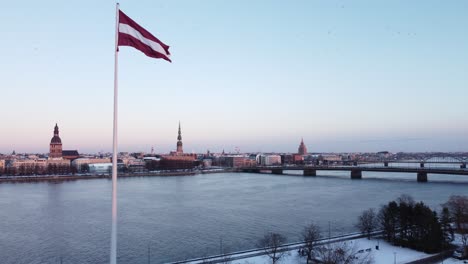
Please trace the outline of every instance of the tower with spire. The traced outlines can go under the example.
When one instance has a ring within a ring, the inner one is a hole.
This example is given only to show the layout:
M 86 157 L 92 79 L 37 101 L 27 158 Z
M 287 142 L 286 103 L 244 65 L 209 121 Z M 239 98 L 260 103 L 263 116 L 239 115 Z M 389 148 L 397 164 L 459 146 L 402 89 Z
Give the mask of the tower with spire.
M 301 142 L 298 149 L 298 154 L 301 155 L 307 155 L 307 148 L 304 143 L 303 139 L 302 137 Z
M 180 120 L 179 122 L 178 134 L 177 141 L 177 146 L 176 153 L 178 154 L 182 154 L 183 152 L 183 146 L 181 133 L 181 129 Z
M 61 159 L 62 157 L 62 144 L 61 140 L 59 136 L 59 129 L 57 123 L 56 124 L 54 128 L 54 134 L 52 140 L 51 138 L 50 147 L 49 158 L 56 159 Z

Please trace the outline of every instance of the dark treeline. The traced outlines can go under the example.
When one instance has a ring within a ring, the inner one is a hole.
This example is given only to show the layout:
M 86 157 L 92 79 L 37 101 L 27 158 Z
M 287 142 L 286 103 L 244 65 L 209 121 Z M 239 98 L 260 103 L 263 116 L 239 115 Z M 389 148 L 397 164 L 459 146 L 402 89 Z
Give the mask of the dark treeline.
M 0 175 L 22 176 L 41 175 L 57 175 L 70 174 L 74 174 L 78 172 L 76 167 L 64 164 L 49 164 L 46 166 L 38 166 L 40 165 L 33 166 L 29 166 L 21 165 L 18 167 L 6 167 L 4 171 L 0 171 Z
M 415 203 L 411 198 L 403 197 L 396 201 L 392 201 L 382 207 L 379 213 L 379 222 L 384 234 L 385 239 L 393 244 L 411 248 L 429 253 L 433 253 L 441 251 L 449 246 L 450 239 L 442 229 L 442 224 L 436 212 L 432 210 L 422 202 Z
M 396 200 L 388 202 L 387 204 L 382 206 L 377 214 L 371 209 L 364 211 L 359 217 L 356 225 L 360 230 L 364 234 L 369 238 L 374 230 L 382 230 L 384 239 L 392 244 L 410 248 L 428 253 L 435 253 L 450 248 L 454 237 L 454 232 L 461 234 L 463 239 L 465 233 L 464 230 L 464 224 L 459 224 L 460 222 L 467 223 L 466 217 L 461 220 L 456 220 L 457 212 L 462 210 L 455 211 L 455 208 L 464 207 L 455 205 L 464 204 L 458 201 L 462 200 L 467 201 L 467 197 L 452 196 L 447 203 L 444 204 L 440 215 L 422 202 L 415 202 L 411 196 L 403 195 Z M 452 227 L 453 222 L 457 227 L 455 231 Z

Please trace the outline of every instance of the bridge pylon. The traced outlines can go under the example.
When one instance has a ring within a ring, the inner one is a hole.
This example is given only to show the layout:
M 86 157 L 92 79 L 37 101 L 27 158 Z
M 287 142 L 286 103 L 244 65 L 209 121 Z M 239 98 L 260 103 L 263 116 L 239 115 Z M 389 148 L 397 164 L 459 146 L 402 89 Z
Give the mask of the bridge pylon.
M 272 174 L 276 174 L 279 175 L 283 174 L 283 169 L 273 169 L 271 170 Z
M 417 182 L 426 182 L 428 181 L 427 172 L 418 172 L 417 175 Z
M 303 175 L 306 176 L 316 176 L 316 170 L 314 169 L 304 169 L 303 171 Z
M 351 169 L 351 179 L 362 179 L 362 171 L 357 169 L 353 169 L 352 171 Z

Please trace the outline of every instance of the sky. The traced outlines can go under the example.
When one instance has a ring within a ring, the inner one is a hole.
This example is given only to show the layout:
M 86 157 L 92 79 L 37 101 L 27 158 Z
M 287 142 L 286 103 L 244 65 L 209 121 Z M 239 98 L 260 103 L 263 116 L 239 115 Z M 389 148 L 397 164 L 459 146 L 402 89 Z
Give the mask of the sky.
M 314 1 L 238 0 L 234 1 L 208 0 L 136 1 L 122 0 L 120 9 L 170 47 L 172 63 L 151 58 L 130 47 L 121 47 L 119 54 L 119 151 L 139 151 L 163 153 L 176 149 L 177 129 L 180 120 L 185 152 L 233 152 L 237 147 L 242 152 L 296 152 L 302 137 L 310 152 L 425 151 L 468 151 L 468 33 L 468 1 Z M 64 149 L 78 149 L 80 153 L 107 152 L 112 151 L 112 133 L 115 27 L 115 2 L 86 0 L 75 2 L 56 0 L 1 1 L 0 87 L 2 122 L 0 133 L 0 153 L 21 152 L 47 153 L 55 122 L 59 125 Z

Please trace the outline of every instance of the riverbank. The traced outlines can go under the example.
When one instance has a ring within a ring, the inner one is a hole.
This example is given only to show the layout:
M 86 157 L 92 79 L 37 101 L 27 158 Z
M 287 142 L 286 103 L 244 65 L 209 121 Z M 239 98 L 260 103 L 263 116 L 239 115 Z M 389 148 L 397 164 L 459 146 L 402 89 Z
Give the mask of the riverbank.
M 111 179 L 111 175 L 107 174 L 93 174 L 95 175 L 85 174 L 87 175 L 81 174 L 82 175 L 76 174 L 78 175 L 49 175 L 27 176 L 0 176 L 0 183 L 22 183 L 31 182 L 50 181 L 54 182 L 67 181 L 83 180 L 100 179 Z M 232 170 L 228 168 L 225 169 L 207 170 L 179 171 L 150 172 L 138 173 L 118 173 L 119 178 L 146 177 L 155 177 L 178 176 L 191 176 L 199 174 L 203 174 L 222 173 L 232 172 Z
M 349 254 L 351 254 L 357 259 L 362 261 L 369 260 L 376 264 L 396 263 L 400 264 L 407 263 L 431 263 L 446 259 L 451 252 L 444 252 L 437 254 L 428 254 L 407 248 L 400 247 L 391 245 L 379 237 L 375 237 L 369 240 L 361 234 L 355 233 L 320 240 L 317 244 L 323 246 L 328 245 L 332 248 L 339 245 L 343 246 L 349 250 Z M 270 263 L 271 259 L 266 254 L 263 249 L 253 249 L 248 251 L 236 252 L 227 254 L 170 263 L 172 264 L 224 263 L 243 264 L 243 263 L 256 264 Z M 303 242 L 297 242 L 284 245 L 279 248 L 278 252 L 286 252 L 285 256 L 278 263 L 287 264 L 293 264 L 302 263 L 306 264 L 306 258 L 300 255 L 298 250 L 304 246 Z

